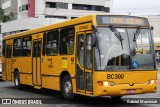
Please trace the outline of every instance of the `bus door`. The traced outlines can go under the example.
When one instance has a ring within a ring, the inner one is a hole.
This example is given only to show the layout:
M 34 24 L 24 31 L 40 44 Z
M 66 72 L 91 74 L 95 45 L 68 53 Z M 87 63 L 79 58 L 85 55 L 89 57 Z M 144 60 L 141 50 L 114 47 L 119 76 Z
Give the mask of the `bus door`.
M 32 61 L 33 66 L 32 64 L 33 68 L 32 66 L 33 76 L 33 84 L 39 86 L 41 85 L 41 54 L 42 44 L 42 40 L 40 39 L 36 39 L 34 40 L 33 41 L 33 46 L 32 55 L 32 59 L 33 63 Z
M 12 64 L 12 60 L 11 56 L 12 50 L 12 45 L 10 44 L 11 45 L 7 45 L 6 48 L 6 67 L 5 65 L 6 69 L 6 76 L 7 80 L 11 80 L 13 78 L 11 78 Z
M 91 40 L 91 32 L 82 32 L 77 34 L 77 71 L 76 69 L 77 73 L 76 72 L 77 76 L 77 91 L 83 93 L 90 94 L 94 94 L 92 93 L 93 91 L 92 74 L 92 58 L 93 54 L 92 56 Z

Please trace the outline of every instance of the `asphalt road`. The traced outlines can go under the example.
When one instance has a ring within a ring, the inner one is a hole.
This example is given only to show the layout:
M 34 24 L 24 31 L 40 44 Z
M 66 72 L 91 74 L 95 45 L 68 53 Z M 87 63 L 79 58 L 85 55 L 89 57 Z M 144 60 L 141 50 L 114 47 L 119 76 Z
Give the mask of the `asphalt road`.
M 110 98 L 106 97 L 104 97 L 94 98 L 81 96 L 73 101 L 68 101 L 64 99 L 61 98 L 60 93 L 61 92 L 55 91 L 44 89 L 38 90 L 34 89 L 31 87 L 26 87 L 27 89 L 22 90 L 18 90 L 14 87 L 14 83 L 12 82 L 8 82 L 0 80 L 0 98 L 47 98 L 44 100 L 48 100 L 49 103 L 53 103 L 54 104 L 32 105 L 0 105 L 0 107 L 22 107 L 20 106 L 27 107 L 82 107 L 89 107 L 106 106 L 104 107 L 110 106 L 121 107 L 125 106 L 130 107 L 130 106 L 141 107 L 159 107 L 160 104 L 128 104 L 127 105 L 126 100 L 122 99 L 123 100 L 114 100 Z M 159 98 L 160 101 L 160 89 L 158 86 L 158 89 L 157 93 L 149 94 L 132 95 L 128 96 L 124 96 L 123 98 Z M 158 85 L 159 87 L 160 85 L 160 70 L 158 74 L 159 78 Z

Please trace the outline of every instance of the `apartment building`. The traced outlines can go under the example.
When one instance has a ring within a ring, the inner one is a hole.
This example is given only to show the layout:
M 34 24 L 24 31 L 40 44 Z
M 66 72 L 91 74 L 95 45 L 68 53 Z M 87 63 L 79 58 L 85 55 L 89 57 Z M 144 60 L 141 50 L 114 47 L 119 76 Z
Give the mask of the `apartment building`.
M 67 20 L 86 15 L 93 14 L 110 13 L 110 12 L 112 9 L 113 0 L 1 0 L 2 9 L 7 13 L 11 12 L 12 11 L 15 15 L 14 20 L 6 23 L 3 23 L 2 28 L 2 36 L 5 36 L 23 31 L 39 27 L 51 24 L 56 23 Z

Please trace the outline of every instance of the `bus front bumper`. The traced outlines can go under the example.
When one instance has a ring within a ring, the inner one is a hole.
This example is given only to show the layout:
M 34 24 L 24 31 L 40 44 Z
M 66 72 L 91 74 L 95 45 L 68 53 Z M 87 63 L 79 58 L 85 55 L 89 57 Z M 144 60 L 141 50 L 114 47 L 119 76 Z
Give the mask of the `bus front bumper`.
M 128 85 L 130 84 L 126 84 L 111 86 L 106 87 L 108 86 L 100 86 L 97 84 L 94 90 L 97 90 L 95 91 L 94 92 L 94 96 L 116 96 L 131 95 L 138 94 L 151 93 L 155 93 L 157 90 L 157 84 L 135 84 L 132 86 Z

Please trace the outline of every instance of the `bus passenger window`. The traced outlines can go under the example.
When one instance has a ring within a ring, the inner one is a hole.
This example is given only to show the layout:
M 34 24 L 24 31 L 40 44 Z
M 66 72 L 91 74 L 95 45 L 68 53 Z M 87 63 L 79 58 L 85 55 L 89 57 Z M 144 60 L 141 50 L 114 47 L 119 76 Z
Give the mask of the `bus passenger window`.
M 14 39 L 13 53 L 13 55 L 14 57 L 21 56 L 21 38 L 17 38 L 19 39 Z
M 45 56 L 46 52 L 46 48 L 45 50 L 46 44 L 46 32 L 44 32 L 43 37 L 43 46 L 42 55 Z
M 31 56 L 31 45 L 32 47 L 31 42 L 31 36 L 27 36 L 29 37 L 23 37 L 22 40 L 22 56 Z
M 58 51 L 58 44 L 59 36 L 59 32 L 57 29 L 56 31 L 52 31 L 47 33 L 47 37 L 46 46 L 46 55 L 57 55 Z
M 70 55 L 74 53 L 74 34 L 75 32 L 74 27 L 70 27 L 72 28 L 66 28 L 61 30 L 60 41 L 60 53 L 63 54 L 70 54 Z

